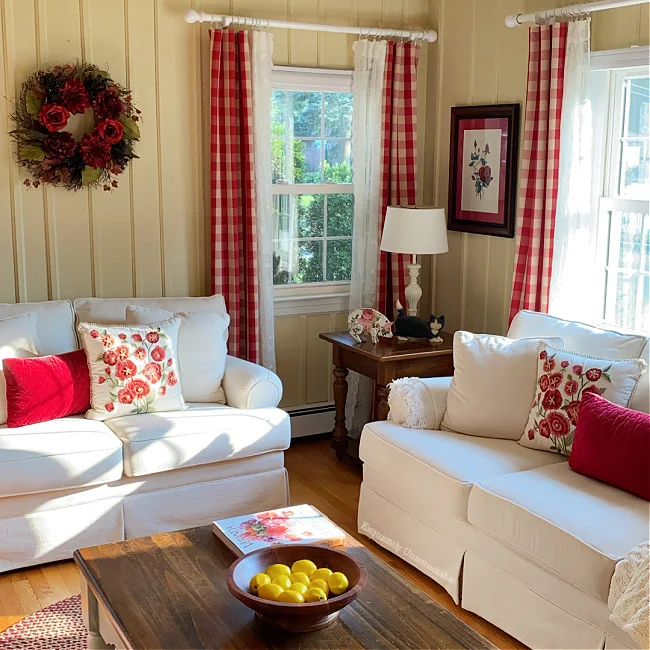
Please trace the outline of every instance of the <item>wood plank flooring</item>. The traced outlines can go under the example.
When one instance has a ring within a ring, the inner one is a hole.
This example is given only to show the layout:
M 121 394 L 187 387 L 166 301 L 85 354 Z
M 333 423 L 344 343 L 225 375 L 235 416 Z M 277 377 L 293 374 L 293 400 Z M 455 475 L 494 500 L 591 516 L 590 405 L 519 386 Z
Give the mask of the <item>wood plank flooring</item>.
M 286 454 L 286 466 L 290 476 L 291 500 L 294 504 L 311 503 L 425 592 L 437 602 L 464 621 L 498 647 L 504 650 L 525 650 L 525 646 L 479 617 L 458 607 L 443 588 L 404 561 L 357 533 L 356 517 L 361 479 L 361 469 L 338 461 L 329 447 L 329 440 L 320 440 L 315 442 L 306 441 L 296 442 Z M 64 561 L 7 573 L 0 574 L 0 632 L 28 615 L 64 598 L 79 593 L 79 575 L 73 561 Z

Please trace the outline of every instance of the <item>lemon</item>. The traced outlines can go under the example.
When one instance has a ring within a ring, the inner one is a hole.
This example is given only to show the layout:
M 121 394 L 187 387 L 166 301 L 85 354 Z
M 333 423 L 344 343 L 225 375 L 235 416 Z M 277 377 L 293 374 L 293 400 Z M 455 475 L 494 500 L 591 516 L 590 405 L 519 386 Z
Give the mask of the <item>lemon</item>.
M 264 573 L 258 573 L 252 578 L 249 584 L 250 590 L 256 595 L 260 586 L 271 583 L 269 576 Z
M 326 596 L 330 595 L 329 594 L 329 587 L 326 581 L 322 579 L 316 579 L 311 581 L 309 587 L 312 588 L 319 588 L 325 592 Z
M 281 564 L 274 564 L 267 568 L 265 573 L 272 579 L 279 575 L 283 575 L 290 576 L 291 571 L 287 565 Z
M 321 580 L 327 581 L 332 574 L 332 570 L 328 568 L 319 568 L 310 576 L 310 580 L 323 579 Z
M 278 596 L 276 600 L 277 602 L 294 603 L 303 603 L 305 602 L 304 598 L 302 594 L 296 591 L 292 590 L 285 590 Z
M 316 587 L 312 587 L 307 590 L 304 595 L 304 602 L 309 603 L 314 602 L 323 601 L 327 600 L 327 596 L 323 590 Z
M 334 572 L 328 579 L 328 584 L 331 592 L 335 595 L 339 595 L 345 592 L 349 586 L 349 582 L 347 578 L 344 573 L 338 572 Z
M 301 594 L 303 596 L 308 589 L 308 586 L 305 584 L 301 582 L 294 582 L 291 586 L 286 589 L 290 591 L 295 591 Z
M 308 577 L 317 570 L 317 566 L 313 562 L 309 560 L 303 559 L 304 560 L 299 560 L 293 563 L 291 569 L 291 573 L 305 573 Z
M 291 582 L 294 583 L 298 582 L 303 584 L 309 586 L 310 582 L 310 578 L 306 573 L 302 572 L 292 573 L 290 577 Z
M 276 601 L 279 597 L 284 591 L 282 587 L 278 585 L 270 583 L 261 585 L 258 589 L 257 595 L 261 598 L 268 600 Z
M 282 574 L 278 574 L 271 580 L 272 584 L 278 585 L 285 590 L 291 586 L 291 579 L 287 576 Z

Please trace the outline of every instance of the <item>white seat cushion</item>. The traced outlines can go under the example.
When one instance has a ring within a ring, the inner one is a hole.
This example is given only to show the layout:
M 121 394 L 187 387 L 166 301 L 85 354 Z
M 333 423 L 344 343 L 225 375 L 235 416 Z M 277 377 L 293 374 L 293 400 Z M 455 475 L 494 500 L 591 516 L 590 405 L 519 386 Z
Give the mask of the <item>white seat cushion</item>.
M 113 419 L 105 422 L 123 443 L 124 474 L 128 476 L 141 476 L 179 468 L 254 456 L 272 451 L 280 451 L 289 447 L 291 437 L 289 416 L 284 411 L 274 408 L 247 410 L 236 409 L 221 405 L 189 403 L 186 410 L 128 416 Z
M 122 447 L 120 441 L 103 423 L 86 419 L 82 416 L 54 420 L 18 428 L 0 427 L 0 497 L 37 493 L 107 483 L 119 479 L 122 475 Z
M 527 471 L 480 481 L 472 490 L 469 500 L 468 519 L 474 526 L 495 537 L 523 555 L 555 572 L 565 580 L 579 587 L 606 603 L 611 579 L 617 562 L 636 544 L 648 539 L 650 511 L 648 502 L 636 496 L 573 472 L 565 462 Z
M 409 429 L 387 422 L 374 422 L 366 425 L 362 433 L 360 448 L 360 459 L 382 478 L 382 485 L 372 487 L 383 496 L 434 526 L 440 511 L 462 520 L 467 519 L 467 504 L 472 486 L 475 482 L 508 473 L 521 471 L 559 462 L 563 459 L 557 455 L 522 448 L 516 441 L 476 437 L 452 432 Z

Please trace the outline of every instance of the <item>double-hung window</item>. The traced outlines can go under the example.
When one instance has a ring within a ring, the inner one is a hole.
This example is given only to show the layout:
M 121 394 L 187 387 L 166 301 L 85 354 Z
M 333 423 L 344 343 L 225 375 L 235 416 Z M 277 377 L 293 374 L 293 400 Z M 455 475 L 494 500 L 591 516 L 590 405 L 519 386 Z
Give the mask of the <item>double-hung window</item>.
M 353 101 L 350 72 L 275 68 L 272 80 L 272 186 L 274 217 L 274 283 L 317 295 L 327 286 L 344 292 L 349 289 L 352 263 L 352 233 L 354 204 L 352 178 L 352 123 Z
M 650 71 L 646 65 L 595 71 L 592 75 L 592 86 L 595 90 L 595 134 L 601 134 L 602 142 L 596 142 L 595 171 L 596 192 L 599 199 L 595 208 L 598 212 L 598 242 L 600 277 L 602 289 L 602 315 L 605 322 L 626 328 L 650 331 Z

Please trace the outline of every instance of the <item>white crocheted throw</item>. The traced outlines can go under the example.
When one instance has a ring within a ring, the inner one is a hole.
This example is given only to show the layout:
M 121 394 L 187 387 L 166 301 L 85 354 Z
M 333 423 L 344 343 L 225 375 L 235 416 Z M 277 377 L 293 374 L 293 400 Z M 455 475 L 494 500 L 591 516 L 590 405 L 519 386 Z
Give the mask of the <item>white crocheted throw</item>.
M 650 607 L 650 589 L 649 584 L 650 562 L 650 542 L 644 542 L 637 545 L 627 554 L 625 558 L 617 563 L 610 587 L 608 602 L 608 607 L 610 611 L 610 620 L 634 639 L 641 648 L 650 648 L 650 633 L 649 629 Z

